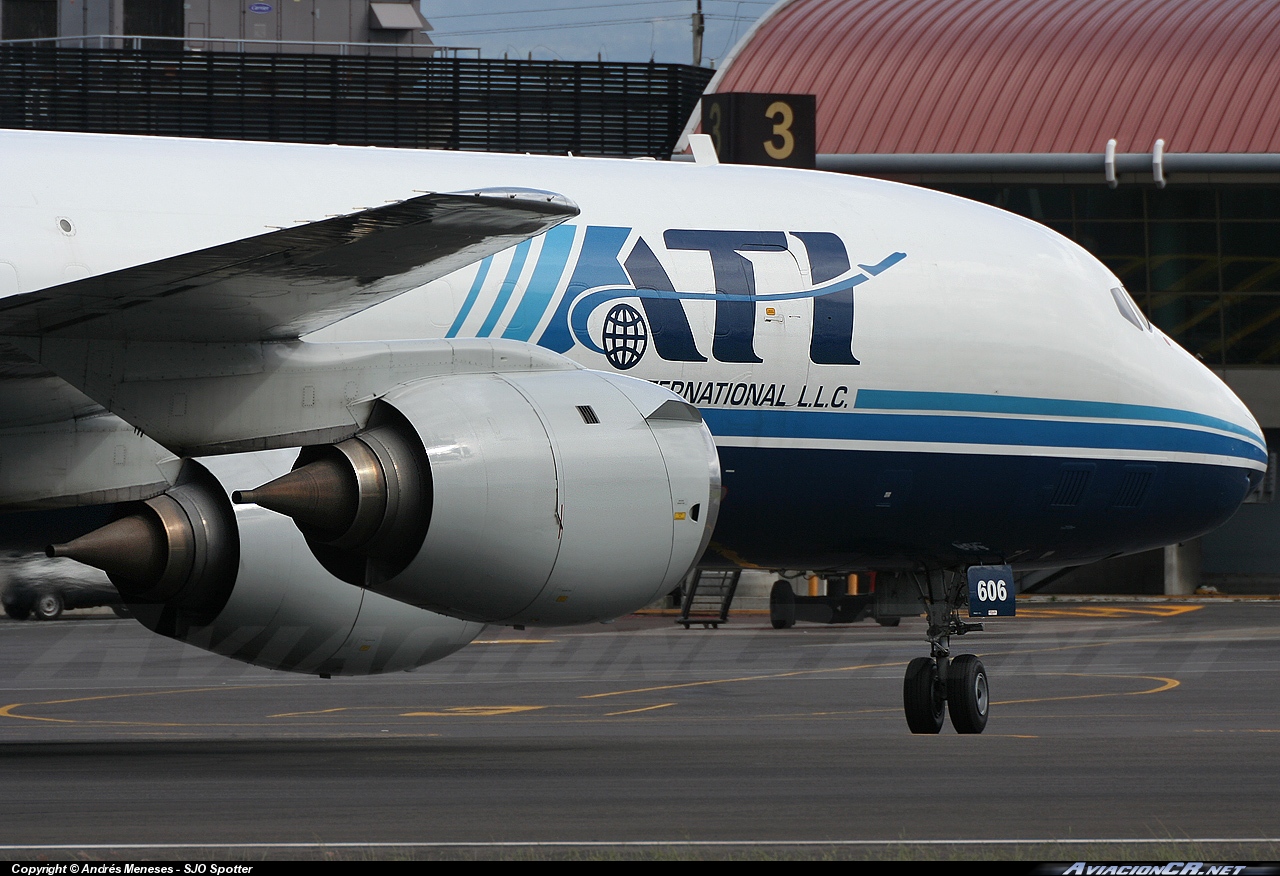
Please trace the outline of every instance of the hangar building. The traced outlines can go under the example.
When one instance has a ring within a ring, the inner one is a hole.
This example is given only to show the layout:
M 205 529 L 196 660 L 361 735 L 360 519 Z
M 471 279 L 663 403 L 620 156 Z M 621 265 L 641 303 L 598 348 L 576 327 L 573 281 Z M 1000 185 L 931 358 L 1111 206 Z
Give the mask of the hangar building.
M 1273 450 L 1280 444 L 1280 5 L 1271 0 L 782 0 L 763 16 L 722 64 L 706 91 L 816 94 L 818 167 L 911 182 L 993 204 L 1044 223 L 1086 247 L 1116 272 L 1155 323 L 1223 377 L 1255 412 Z M 1201 540 L 1151 556 L 1121 559 L 1076 578 L 1074 589 L 1115 585 L 1117 578 L 1146 578 L 1149 586 L 1184 593 L 1203 583 L 1228 592 L 1274 591 L 1280 583 L 1280 506 L 1273 504 L 1275 453 L 1268 479 L 1227 526 Z

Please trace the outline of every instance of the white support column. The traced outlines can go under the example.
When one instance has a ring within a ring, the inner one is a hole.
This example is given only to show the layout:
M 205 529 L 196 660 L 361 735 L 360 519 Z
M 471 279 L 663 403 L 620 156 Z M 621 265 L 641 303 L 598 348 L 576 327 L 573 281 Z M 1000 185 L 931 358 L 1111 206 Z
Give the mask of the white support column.
M 1164 550 L 1164 595 L 1192 595 L 1201 584 L 1201 540 L 1197 538 L 1187 542 L 1166 546 Z

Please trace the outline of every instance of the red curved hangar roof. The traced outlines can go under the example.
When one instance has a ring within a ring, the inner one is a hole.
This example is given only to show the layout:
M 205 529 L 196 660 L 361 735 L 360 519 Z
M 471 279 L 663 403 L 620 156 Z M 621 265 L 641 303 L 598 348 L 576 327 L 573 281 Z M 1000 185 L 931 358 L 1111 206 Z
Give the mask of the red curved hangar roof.
M 763 91 L 817 94 L 818 153 L 986 153 L 1101 152 L 1114 136 L 1119 152 L 1150 152 L 1156 139 L 1163 138 L 1167 152 L 1280 152 L 1280 3 L 1275 0 L 784 0 L 770 10 L 726 60 L 708 92 Z

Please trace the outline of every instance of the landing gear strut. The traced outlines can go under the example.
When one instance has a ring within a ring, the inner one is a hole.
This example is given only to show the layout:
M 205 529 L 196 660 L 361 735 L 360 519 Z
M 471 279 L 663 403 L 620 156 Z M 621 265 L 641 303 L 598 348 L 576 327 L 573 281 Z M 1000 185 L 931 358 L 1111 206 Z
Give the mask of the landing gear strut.
M 964 576 L 946 571 L 934 573 L 927 572 L 914 576 L 920 597 L 927 611 L 931 656 L 914 658 L 908 666 L 904 680 L 903 694 L 905 715 L 911 732 L 918 734 L 938 734 L 942 728 L 946 711 L 950 711 L 952 724 L 958 733 L 982 733 L 988 720 L 989 694 L 987 675 L 982 662 L 973 654 L 963 654 L 952 659 L 950 653 L 950 637 L 982 630 L 982 624 L 960 621 L 959 608 L 967 599 L 967 582 Z

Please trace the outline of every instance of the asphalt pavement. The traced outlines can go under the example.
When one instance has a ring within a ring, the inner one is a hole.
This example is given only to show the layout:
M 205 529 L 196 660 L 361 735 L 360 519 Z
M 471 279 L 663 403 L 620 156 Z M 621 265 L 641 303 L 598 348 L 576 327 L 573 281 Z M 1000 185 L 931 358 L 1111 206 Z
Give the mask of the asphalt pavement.
M 490 629 L 462 653 L 417 671 L 382 677 L 325 680 L 263 671 L 152 635 L 133 621 L 73 612 L 53 623 L 0 621 L 0 855 L 15 859 L 34 855 L 292 857 L 339 851 L 372 857 L 465 855 L 1026 857 L 1067 856 L 1095 848 L 1142 858 L 1189 852 L 1199 857 L 1280 860 L 1280 601 L 1067 602 L 1045 600 L 1019 605 L 1019 617 L 988 622 L 986 631 L 955 640 L 955 651 L 980 654 L 991 676 L 992 718 L 984 735 L 912 736 L 902 715 L 902 675 L 910 658 L 927 653 L 923 619 L 910 618 L 894 629 L 867 623 L 774 630 L 760 614 L 737 615 L 721 630 L 680 629 L 669 615 L 634 616 L 610 625 L 554 630 Z

